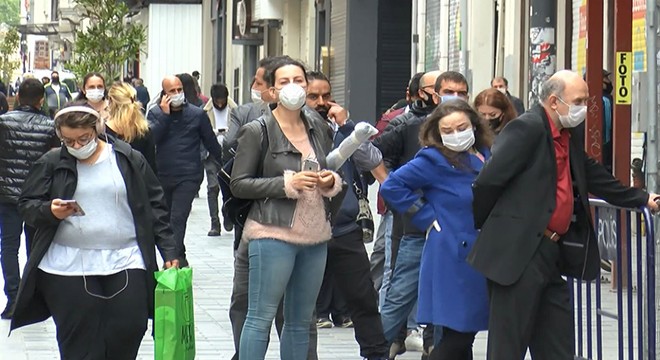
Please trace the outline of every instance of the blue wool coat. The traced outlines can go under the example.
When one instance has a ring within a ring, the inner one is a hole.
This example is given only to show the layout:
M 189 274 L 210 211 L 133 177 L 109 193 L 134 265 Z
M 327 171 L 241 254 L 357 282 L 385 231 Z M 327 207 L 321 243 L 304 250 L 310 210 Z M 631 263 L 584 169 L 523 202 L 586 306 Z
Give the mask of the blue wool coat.
M 460 332 L 474 332 L 487 329 L 489 312 L 486 279 L 467 264 L 465 260 L 477 237 L 473 219 L 472 206 L 473 199 L 471 186 L 483 164 L 475 155 L 465 153 L 463 159 L 468 166 L 460 168 L 452 166 L 437 149 L 428 147 L 419 151 L 415 158 L 389 176 L 381 188 L 381 193 L 389 205 L 401 213 L 414 213 L 412 218 L 414 225 L 421 229 L 429 229 L 425 246 L 423 250 L 420 270 L 418 308 L 417 319 L 419 323 L 445 326 Z M 491 156 L 488 149 L 481 152 L 487 158 Z M 439 225 L 441 230 L 437 231 L 433 225 L 434 219 Z

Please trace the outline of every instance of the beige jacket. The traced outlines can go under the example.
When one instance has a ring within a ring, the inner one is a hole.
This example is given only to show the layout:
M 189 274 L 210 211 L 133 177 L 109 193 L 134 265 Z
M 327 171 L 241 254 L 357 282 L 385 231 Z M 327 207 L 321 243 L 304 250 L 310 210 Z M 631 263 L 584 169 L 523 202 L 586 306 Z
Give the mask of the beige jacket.
M 203 108 L 204 111 L 206 111 L 213 129 L 216 129 L 216 123 L 213 104 L 213 100 L 210 98 Z M 237 105 L 230 96 L 227 101 L 228 107 L 229 108 L 228 119 L 230 114 L 231 110 L 237 107 Z

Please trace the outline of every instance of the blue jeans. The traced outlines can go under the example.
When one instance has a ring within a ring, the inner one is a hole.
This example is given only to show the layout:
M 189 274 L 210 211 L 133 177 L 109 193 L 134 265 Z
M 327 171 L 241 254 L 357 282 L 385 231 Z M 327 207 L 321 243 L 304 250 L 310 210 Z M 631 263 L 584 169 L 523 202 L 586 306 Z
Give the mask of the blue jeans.
M 418 288 L 421 256 L 425 241 L 425 237 L 421 236 L 412 236 L 404 235 L 400 245 L 394 271 L 388 291 L 381 312 L 381 318 L 383 325 L 384 334 L 389 343 L 393 342 L 407 320 L 416 303 L 418 295 Z
M 309 332 L 316 301 L 322 281 L 327 257 L 327 243 L 309 246 L 296 245 L 273 239 L 257 239 L 249 241 L 249 275 L 248 310 L 240 340 L 239 360 L 263 360 L 267 351 L 269 334 L 280 301 L 284 295 L 284 324 L 280 341 L 280 358 L 288 360 L 306 360 L 308 354 Z
M 4 280 L 4 292 L 7 297 L 9 305 L 15 301 L 20 282 L 20 273 L 18 257 L 18 253 L 20 245 L 20 238 L 24 228 L 23 220 L 18 211 L 17 205 L 0 203 L 0 259 Z M 26 243 L 26 252 L 29 256 L 30 243 L 34 229 L 25 225 Z

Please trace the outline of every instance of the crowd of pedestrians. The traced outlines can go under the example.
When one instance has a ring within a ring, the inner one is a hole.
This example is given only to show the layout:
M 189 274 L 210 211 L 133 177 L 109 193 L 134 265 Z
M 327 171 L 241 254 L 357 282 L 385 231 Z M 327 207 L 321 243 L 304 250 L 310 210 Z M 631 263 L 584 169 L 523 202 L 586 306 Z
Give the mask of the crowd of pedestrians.
M 588 89 L 581 75 L 560 70 L 542 85 L 541 102 L 525 111 L 521 100 L 511 95 L 506 78 L 496 77 L 472 99 L 467 80 L 462 73 L 431 71 L 413 75 L 400 99 L 378 119 L 351 119 L 349 110 L 334 100 L 330 78 L 285 55 L 261 59 L 251 82 L 251 101 L 237 105 L 224 84 L 213 84 L 206 98 L 199 87 L 199 73 L 167 75 L 153 98 L 139 78 L 109 83 L 101 73 L 92 72 L 83 77 L 77 99 L 54 71 L 47 84 L 28 77 L 19 86 L 15 109 L 0 115 L 0 253 L 7 305 L 0 317 L 10 320 L 12 330 L 53 317 L 62 359 L 134 359 L 154 311 L 154 272 L 158 270 L 156 251 L 166 268 L 193 266 L 186 257 L 185 235 L 192 204 L 206 176 L 210 237 L 233 231 L 235 260 L 230 310 L 236 360 L 260 360 L 266 356 L 273 322 L 280 339 L 280 357 L 285 360 L 317 360 L 317 332 L 334 325 L 353 329 L 362 358 L 373 360 L 393 359 L 407 351 L 420 351 L 421 359 L 472 360 L 472 346 L 477 332 L 488 330 L 488 360 L 522 359 L 529 349 L 533 359 L 573 359 L 573 312 L 565 276 L 589 280 L 598 277 L 600 260 L 587 198 L 590 193 L 618 206 L 658 208 L 655 195 L 621 185 L 604 166 L 589 158 L 582 149 Z M 374 123 L 379 134 L 357 146 L 336 169 L 330 160 L 344 144 L 355 139 L 359 120 Z M 380 183 L 377 208 L 381 223 L 375 225 L 367 194 L 370 184 Z M 20 276 L 18 256 L 21 234 L 25 237 L 28 262 Z M 243 216 L 236 216 L 238 200 L 248 204 Z M 364 244 L 375 240 L 370 259 Z

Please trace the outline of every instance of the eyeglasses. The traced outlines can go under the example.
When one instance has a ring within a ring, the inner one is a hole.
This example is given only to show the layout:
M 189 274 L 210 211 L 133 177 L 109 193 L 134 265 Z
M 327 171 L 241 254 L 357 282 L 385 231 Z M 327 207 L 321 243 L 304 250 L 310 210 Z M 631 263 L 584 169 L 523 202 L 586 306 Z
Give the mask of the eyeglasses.
M 76 143 L 81 146 L 85 146 L 91 142 L 95 138 L 95 134 L 93 132 L 92 134 L 84 135 L 77 139 L 70 139 L 62 137 L 61 140 L 64 145 L 70 147 L 74 147 Z

